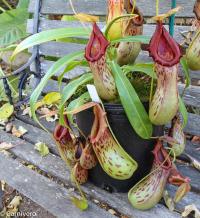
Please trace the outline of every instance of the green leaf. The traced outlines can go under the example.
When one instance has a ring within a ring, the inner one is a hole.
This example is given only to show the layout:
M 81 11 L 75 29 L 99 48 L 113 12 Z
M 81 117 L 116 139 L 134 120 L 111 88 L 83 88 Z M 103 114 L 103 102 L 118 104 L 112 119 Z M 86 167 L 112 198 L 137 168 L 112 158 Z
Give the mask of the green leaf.
M 11 45 L 10 45 L 6 47 L 0 48 L 0 52 L 10 51 L 14 50 L 17 46 L 17 44 L 13 44 Z
M 42 79 L 39 84 L 34 91 L 31 96 L 30 99 L 31 114 L 32 114 L 34 120 L 38 122 L 40 124 L 35 113 L 36 107 L 36 103 L 43 89 L 47 84 L 50 78 L 61 69 L 65 66 L 69 64 L 73 61 L 79 58 L 82 58 L 84 54 L 83 50 L 78 52 L 72 53 L 61 58 L 53 64 Z
M 136 132 L 139 136 L 145 139 L 149 139 L 152 135 L 152 125 L 150 121 L 147 113 L 137 94 L 135 90 L 126 76 L 125 76 L 120 67 L 115 61 L 112 61 L 111 64 L 112 72 L 114 76 L 121 102 L 125 110 L 127 116 L 132 126 Z
M 122 67 L 122 69 L 125 73 L 126 74 L 130 72 L 142 72 L 155 79 L 157 79 L 156 72 L 155 74 L 154 68 L 154 64 L 152 63 L 137 63 L 133 65 L 126 65 Z
M 180 61 L 181 64 L 183 68 L 183 71 L 185 79 L 186 84 L 186 88 L 190 86 L 191 82 L 190 75 L 189 67 L 187 63 L 187 59 L 184 57 L 182 57 Z
M 27 37 L 28 34 L 26 32 L 26 23 L 29 15 L 28 14 L 27 9 L 19 8 L 11 10 L 10 10 L 3 12 L 5 13 L 0 14 L 0 45 L 1 47 L 10 45 L 11 44 L 26 37 Z
M 4 121 L 8 119 L 13 113 L 14 112 L 14 108 L 13 105 L 9 104 L 11 103 L 7 103 L 3 105 L 0 109 L 0 121 Z
M 69 103 L 68 108 L 67 106 L 68 111 L 71 111 L 81 106 L 90 101 L 91 101 L 91 100 L 90 96 L 88 92 L 85 93 L 81 95 L 81 96 L 74 100 Z M 72 114 L 68 114 L 68 118 L 71 124 L 72 123 L 74 124 L 73 120 L 73 116 Z
M 45 143 L 39 142 L 35 144 L 35 149 L 39 152 L 42 157 L 43 157 L 49 154 L 49 149 Z
M 58 83 L 60 88 L 61 87 L 63 76 L 64 78 L 64 75 L 78 66 L 83 66 L 87 67 L 88 66 L 88 62 L 85 60 L 76 60 L 74 61 L 67 65 L 67 66 L 63 72 L 58 78 Z
M 27 9 L 29 4 L 29 0 L 19 0 L 18 5 L 17 3 L 17 8 L 26 8 Z
M 188 113 L 185 105 L 181 97 L 179 95 L 179 110 L 183 118 L 183 127 L 184 129 L 187 124 L 188 122 Z
M 111 41 L 111 44 L 113 44 L 121 42 L 140 42 L 146 44 L 148 44 L 149 43 L 151 38 L 150 36 L 141 35 L 138 35 L 134 36 L 130 36 L 114 40 Z
M 92 73 L 87 73 L 85 74 L 84 74 L 78 78 L 71 81 L 66 85 L 62 92 L 61 97 L 61 102 L 59 107 L 60 123 L 63 125 L 65 125 L 63 113 L 64 113 L 64 110 L 65 104 L 69 99 L 76 91 L 79 87 L 89 82 L 93 79 L 93 77 Z
M 64 38 L 56 40 L 56 41 L 60 42 L 71 43 L 82 44 L 86 45 L 88 43 L 88 39 L 78 38 Z
M 71 15 L 63 15 L 61 19 L 61 21 L 77 21 L 77 18 L 75 16 Z
M 91 31 L 90 29 L 80 28 L 59 28 L 57 29 L 53 29 L 44 31 L 33 35 L 27 38 L 18 45 L 14 51 L 12 56 L 11 59 L 12 59 L 20 52 L 35 45 L 36 45 L 50 41 L 55 40 L 62 39 L 68 37 L 88 37 Z
M 18 82 L 18 78 L 14 77 L 16 78 L 11 78 L 7 79 L 7 81 L 12 92 L 12 97 L 14 98 L 18 96 L 18 91 L 16 87 L 15 86 L 16 84 L 14 83 Z M 5 91 L 3 83 L 3 80 L 0 80 L 0 101 L 8 99 L 7 98 L 6 94 L 5 96 Z M 2 69 L 0 65 L 0 76 L 5 76 L 5 74 Z
M 47 94 L 43 97 L 42 102 L 47 105 L 49 105 L 57 103 L 61 98 L 60 93 L 58 92 L 51 92 Z
M 78 208 L 83 211 L 87 209 L 88 207 L 88 203 L 86 199 L 85 198 L 79 199 L 76 197 L 71 197 L 71 200 L 74 205 Z

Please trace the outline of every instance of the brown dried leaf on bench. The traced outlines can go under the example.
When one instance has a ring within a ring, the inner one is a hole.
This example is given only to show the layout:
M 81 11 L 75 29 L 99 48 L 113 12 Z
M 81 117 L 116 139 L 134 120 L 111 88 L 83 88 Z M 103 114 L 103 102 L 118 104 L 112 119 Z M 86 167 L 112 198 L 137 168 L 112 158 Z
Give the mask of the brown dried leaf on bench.
M 4 150 L 8 150 L 16 146 L 10 143 L 4 142 L 1 143 L 0 144 L 0 152 Z
M 192 138 L 192 142 L 195 143 L 199 143 L 200 145 L 200 136 L 195 136 Z
M 188 217 L 192 212 L 196 212 L 195 213 L 194 217 L 196 218 L 200 218 L 200 212 L 194 204 L 186 206 L 184 212 L 182 213 L 182 217 Z
M 22 136 L 28 132 L 23 126 L 19 126 L 17 129 L 16 126 L 13 126 L 12 130 L 11 131 L 12 135 L 16 136 L 18 138 L 22 137 Z

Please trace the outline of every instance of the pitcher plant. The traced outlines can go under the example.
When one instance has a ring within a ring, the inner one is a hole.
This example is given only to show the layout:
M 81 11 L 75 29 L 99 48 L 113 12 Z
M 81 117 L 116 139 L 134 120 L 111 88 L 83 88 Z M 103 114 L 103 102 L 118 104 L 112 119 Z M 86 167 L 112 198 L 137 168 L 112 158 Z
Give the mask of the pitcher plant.
M 73 39 L 85 45 L 85 50 L 72 52 L 57 60 L 46 73 L 37 87 L 33 92 L 30 99 L 31 110 L 33 118 L 39 122 L 36 115 L 36 103 L 43 89 L 47 85 L 50 78 L 59 75 L 59 98 L 54 105 L 59 116 L 53 135 L 62 159 L 66 162 L 71 170 L 71 179 L 77 184 L 85 184 L 90 177 L 91 169 L 95 170 L 98 165 L 110 178 L 123 182 L 131 181 L 140 169 L 140 165 L 136 155 L 130 155 L 124 144 L 128 141 L 125 137 L 120 141 L 114 133 L 112 124 L 109 120 L 110 115 L 105 105 L 121 107 L 120 112 L 125 117 L 131 131 L 142 143 L 137 144 L 137 140 L 131 142 L 132 147 L 144 150 L 146 160 L 152 156 L 153 163 L 149 167 L 150 172 L 146 172 L 143 179 L 139 178 L 135 183 L 130 185 L 131 189 L 128 194 L 128 198 L 133 207 L 143 210 L 149 209 L 156 205 L 161 199 L 168 183 L 179 186 L 176 196 L 177 203 L 190 190 L 189 179 L 180 174 L 175 166 L 175 158 L 183 154 L 186 142 L 181 119 L 187 121 L 187 110 L 179 95 L 178 84 L 179 63 L 183 55 L 181 47 L 164 27 L 164 19 L 177 12 L 177 8 L 171 10 L 165 14 L 159 15 L 153 18 L 156 22 L 156 29 L 152 36 L 143 36 L 144 20 L 141 9 L 132 0 L 108 0 L 108 10 L 107 23 L 103 29 L 99 23 L 95 23 L 92 16 L 81 14 L 82 17 L 87 17 L 87 22 L 92 17 L 91 23 L 78 28 L 65 28 L 45 31 L 29 37 L 19 44 L 14 52 L 13 56 L 21 51 L 36 45 L 53 40 L 64 40 L 69 42 Z M 200 29 L 186 52 L 186 61 L 192 70 L 200 70 Z M 85 110 L 89 111 L 90 118 L 86 118 L 90 127 L 87 134 L 79 128 L 76 116 Z M 78 67 L 84 69 L 81 75 L 76 76 L 61 88 L 62 81 L 66 82 L 64 76 Z M 149 53 L 151 62 L 145 63 L 139 62 L 137 58 L 144 47 Z M 120 124 L 121 120 L 117 118 L 119 114 L 114 114 L 112 119 L 119 123 L 118 129 L 120 133 L 126 133 Z M 200 19 L 199 0 L 197 0 L 194 10 L 197 19 Z M 172 125 L 167 136 L 163 130 L 164 126 L 172 121 Z M 162 136 L 153 134 L 155 128 L 162 129 Z M 163 140 L 170 137 L 170 142 L 164 146 Z M 145 146 L 152 141 L 152 147 Z M 92 86 L 93 90 L 89 90 L 88 85 Z M 145 98 L 140 97 L 145 93 Z M 48 36 L 46 40 L 44 34 Z

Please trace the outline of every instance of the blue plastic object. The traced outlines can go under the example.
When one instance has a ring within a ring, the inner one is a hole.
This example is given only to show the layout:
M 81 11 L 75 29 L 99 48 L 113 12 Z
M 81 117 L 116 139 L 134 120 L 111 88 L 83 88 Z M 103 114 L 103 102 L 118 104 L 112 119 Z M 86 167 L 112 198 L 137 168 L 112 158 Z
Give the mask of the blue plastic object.
M 175 14 L 171 16 L 169 20 L 169 31 L 171 36 L 175 35 L 174 34 L 174 26 L 175 18 Z M 176 7 L 176 0 L 171 0 L 171 7 L 172 9 Z

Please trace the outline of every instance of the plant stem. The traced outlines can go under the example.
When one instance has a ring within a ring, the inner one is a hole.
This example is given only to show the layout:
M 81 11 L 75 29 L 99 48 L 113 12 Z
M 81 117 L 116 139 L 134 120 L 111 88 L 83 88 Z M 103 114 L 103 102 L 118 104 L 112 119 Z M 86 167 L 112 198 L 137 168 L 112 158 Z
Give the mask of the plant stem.
M 72 0 L 69 0 L 70 5 L 72 10 L 75 16 L 76 14 L 77 16 L 77 13 L 72 2 Z M 88 29 L 84 23 L 80 20 L 79 21 L 83 27 L 84 28 L 87 30 Z
M 2 1 L 10 10 L 14 9 L 12 7 L 6 0 L 2 0 Z
M 159 0 L 156 0 L 156 16 L 160 15 L 159 14 Z
M 151 81 L 150 95 L 149 104 L 151 104 L 153 96 L 153 88 L 154 82 L 154 78 L 152 76 Z
M 181 95 L 181 98 L 183 98 L 185 94 L 185 92 L 187 88 L 186 86 L 185 86 Z
M 133 0 L 133 4 L 132 13 L 133 15 L 136 5 L 136 0 Z

